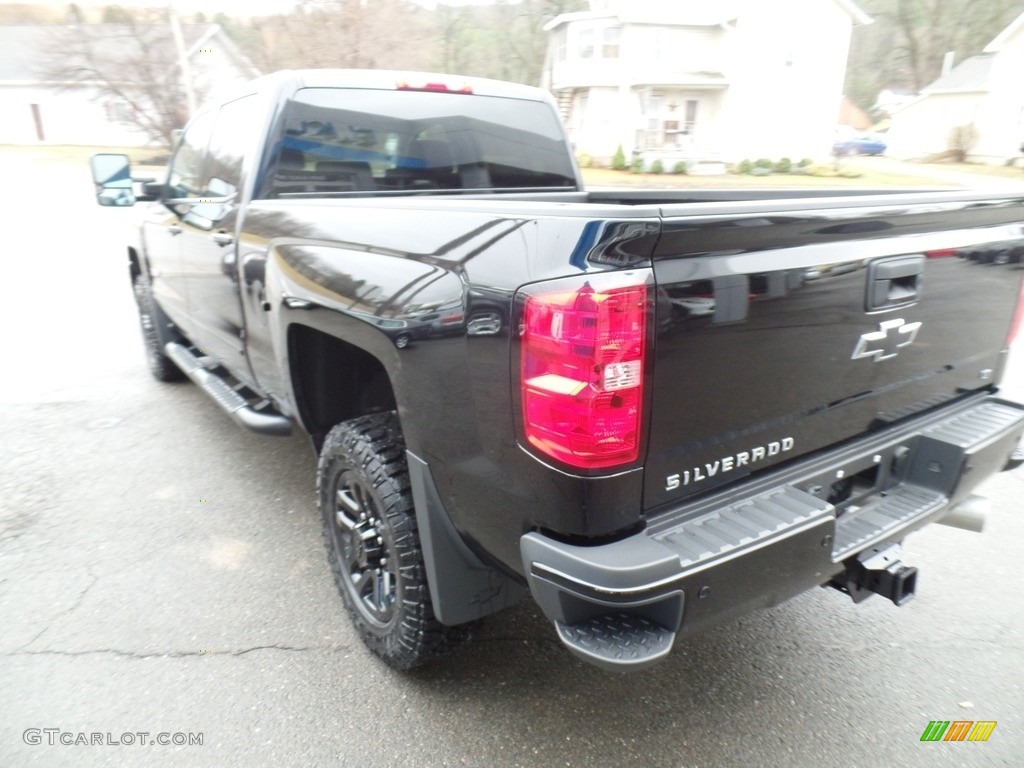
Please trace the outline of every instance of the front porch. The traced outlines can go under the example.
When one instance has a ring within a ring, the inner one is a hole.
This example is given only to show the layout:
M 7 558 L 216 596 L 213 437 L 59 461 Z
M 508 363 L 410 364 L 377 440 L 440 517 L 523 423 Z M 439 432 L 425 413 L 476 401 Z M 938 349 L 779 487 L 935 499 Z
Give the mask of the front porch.
M 727 172 L 727 166 L 721 159 L 720 153 L 703 148 L 689 133 L 675 129 L 670 120 L 662 128 L 650 130 L 637 130 L 632 159 L 640 158 L 644 172 L 649 171 L 659 160 L 665 173 L 674 173 L 679 163 L 685 164 L 686 172 L 691 175 L 720 175 Z

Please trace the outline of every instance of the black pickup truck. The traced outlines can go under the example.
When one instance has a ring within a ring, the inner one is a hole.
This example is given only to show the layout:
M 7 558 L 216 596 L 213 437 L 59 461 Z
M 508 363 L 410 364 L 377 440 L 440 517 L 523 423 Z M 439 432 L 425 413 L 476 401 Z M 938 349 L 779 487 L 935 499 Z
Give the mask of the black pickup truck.
M 330 566 L 358 633 L 389 664 L 404 669 L 430 660 L 467 639 L 475 621 L 531 593 L 567 648 L 590 662 L 612 670 L 640 669 L 666 656 L 678 636 L 825 584 L 860 600 L 877 592 L 900 605 L 913 596 L 917 571 L 900 560 L 899 544 L 908 533 L 934 521 L 977 526 L 975 487 L 990 474 L 1020 464 L 1024 408 L 999 398 L 998 387 L 1023 311 L 1024 196 L 961 192 L 585 191 L 551 98 L 537 89 L 491 81 L 383 71 L 304 71 L 263 77 L 195 117 L 181 138 L 163 182 L 134 179 L 123 155 L 96 155 L 92 167 L 101 205 L 148 204 L 127 256 L 151 370 L 161 381 L 189 376 L 241 425 L 269 435 L 306 432 L 319 456 L 317 490 Z

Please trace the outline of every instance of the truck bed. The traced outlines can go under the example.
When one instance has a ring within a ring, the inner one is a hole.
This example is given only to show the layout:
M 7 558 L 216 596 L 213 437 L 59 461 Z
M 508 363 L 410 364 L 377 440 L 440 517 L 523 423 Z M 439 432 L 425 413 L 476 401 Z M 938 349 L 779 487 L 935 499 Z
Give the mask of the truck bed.
M 475 488 L 487 488 L 491 503 L 522 510 L 521 472 L 540 478 L 546 470 L 526 461 L 508 437 L 516 432 L 516 412 L 508 391 L 509 355 L 515 355 L 513 295 L 524 285 L 568 275 L 651 268 L 656 332 L 651 356 L 640 488 L 628 504 L 605 505 L 584 515 L 532 490 L 528 516 L 533 524 L 571 536 L 604 536 L 639 519 L 722 485 L 879 430 L 997 385 L 1021 283 L 1023 201 L 1012 197 L 961 193 L 855 193 L 801 199 L 760 191 L 750 200 L 724 200 L 734 192 L 603 192 L 583 193 L 253 201 L 245 228 L 258 235 L 265 221 L 274 231 L 269 257 L 281 282 L 277 290 L 315 300 L 385 332 L 387 324 L 408 323 L 422 334 L 405 354 L 404 384 L 410 411 L 420 415 L 437 407 L 439 380 L 461 401 L 466 421 L 435 430 L 429 419 L 409 418 L 407 439 L 418 453 L 456 457 L 441 483 L 458 498 L 448 512 L 483 538 L 485 549 L 515 555 L 506 543 L 523 522 L 520 512 L 483 527 L 473 525 Z M 496 311 L 501 332 L 486 337 L 465 335 L 469 318 Z M 423 320 L 427 307 L 447 307 L 461 319 L 445 330 L 439 318 Z M 355 259 L 367 283 L 360 288 L 344 283 Z M 249 353 L 263 349 L 260 329 L 252 328 Z M 825 493 L 835 501 L 849 496 L 848 483 Z M 405 227 L 388 227 L 399 211 Z

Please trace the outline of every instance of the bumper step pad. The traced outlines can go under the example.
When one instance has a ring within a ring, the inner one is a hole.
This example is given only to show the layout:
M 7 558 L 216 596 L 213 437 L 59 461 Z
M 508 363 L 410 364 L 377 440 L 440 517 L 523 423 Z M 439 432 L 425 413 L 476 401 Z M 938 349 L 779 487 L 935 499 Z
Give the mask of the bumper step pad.
M 753 609 L 773 606 L 816 586 L 832 583 L 858 600 L 870 594 L 883 594 L 899 606 L 914 596 L 917 571 L 899 560 L 896 542 L 968 498 L 978 483 L 1005 466 L 1024 435 L 1024 408 L 994 399 L 966 403 L 954 412 L 919 419 L 846 447 L 683 506 L 649 521 L 645 531 L 610 543 L 587 546 L 560 541 L 534 531 L 521 538 L 523 564 L 532 595 L 570 652 L 601 668 L 623 672 L 645 668 L 668 653 L 677 639 Z M 824 479 L 859 476 L 874 483 L 843 504 L 834 505 L 811 490 L 828 487 Z
M 964 497 L 973 485 L 972 476 L 984 477 L 1003 468 L 1019 440 L 1022 419 L 1021 408 L 997 401 L 989 401 L 977 405 L 922 430 L 912 449 L 907 476 L 901 484 L 886 491 L 881 497 L 858 509 L 846 511 L 837 518 L 833 560 L 838 562 L 861 550 L 884 541 L 898 538 L 934 513 Z
M 565 645 L 582 658 L 593 663 L 610 663 L 618 667 L 643 667 L 668 654 L 672 647 L 676 633 L 645 617 L 623 613 L 615 613 L 596 616 L 586 621 L 571 625 L 556 620 L 555 625 L 559 637 Z
M 667 531 L 653 534 L 651 538 L 670 548 L 677 554 L 684 569 L 693 567 L 727 554 L 735 550 L 770 540 L 782 532 L 791 532 L 795 529 L 833 515 L 835 510 L 829 503 L 793 487 L 783 487 L 725 508 L 719 508 L 691 520 L 686 521 Z
M 891 535 L 905 524 L 928 515 L 944 506 L 949 501 L 945 495 L 923 488 L 909 486 L 898 488 L 881 500 L 854 512 L 849 512 L 841 516 L 837 522 L 833 560 L 837 562 L 844 559 L 852 553 L 861 550 L 871 543 Z

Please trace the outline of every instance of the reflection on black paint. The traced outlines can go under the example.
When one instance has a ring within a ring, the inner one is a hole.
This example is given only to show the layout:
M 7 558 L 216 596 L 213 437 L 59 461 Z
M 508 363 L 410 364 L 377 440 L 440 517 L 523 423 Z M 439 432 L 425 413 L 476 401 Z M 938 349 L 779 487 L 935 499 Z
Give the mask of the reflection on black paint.
M 795 248 L 784 241 L 778 253 L 770 248 L 737 258 L 692 256 L 655 262 L 659 312 L 669 309 L 671 322 L 660 322 L 654 369 L 656 380 L 645 492 L 649 504 L 670 500 L 658 482 L 685 466 L 697 466 L 753 441 L 793 437 L 801 454 L 914 415 L 991 385 L 1020 288 L 1024 239 L 1016 238 L 916 253 L 895 250 L 912 246 L 912 241 L 892 240 L 894 252 L 866 259 L 828 261 L 832 250 L 828 244 Z M 922 325 L 915 342 L 890 359 L 854 358 L 862 334 L 877 332 L 882 322 L 895 320 Z M 741 272 L 737 268 L 779 260 L 787 269 Z M 685 240 L 689 254 L 705 250 L 703 237 L 695 234 Z M 867 300 L 879 296 L 878 279 L 884 283 L 884 302 Z M 913 265 L 913 275 L 904 275 L 903 265 Z M 703 279 L 667 279 L 674 275 Z

